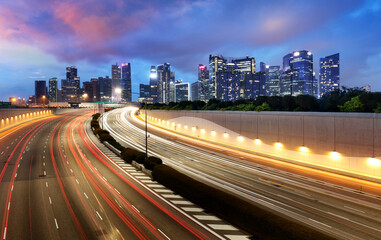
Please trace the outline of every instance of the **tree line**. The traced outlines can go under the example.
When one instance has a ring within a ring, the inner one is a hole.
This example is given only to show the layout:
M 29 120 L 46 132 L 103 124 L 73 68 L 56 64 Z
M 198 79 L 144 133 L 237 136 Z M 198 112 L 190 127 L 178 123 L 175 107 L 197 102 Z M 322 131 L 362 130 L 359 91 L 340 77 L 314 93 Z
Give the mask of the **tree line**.
M 242 99 L 234 101 L 222 101 L 215 99 L 211 99 L 206 103 L 202 101 L 183 101 L 179 103 L 171 102 L 167 104 L 156 103 L 147 105 L 147 109 L 151 110 L 155 109 L 166 110 L 210 110 L 233 111 L 307 111 L 330 112 L 370 112 L 381 113 L 381 92 L 367 92 L 362 88 L 350 88 L 342 87 L 342 88 L 324 95 L 321 99 L 317 99 L 313 96 L 309 95 L 303 95 L 293 96 L 289 95 L 283 96 L 260 96 L 256 99 Z

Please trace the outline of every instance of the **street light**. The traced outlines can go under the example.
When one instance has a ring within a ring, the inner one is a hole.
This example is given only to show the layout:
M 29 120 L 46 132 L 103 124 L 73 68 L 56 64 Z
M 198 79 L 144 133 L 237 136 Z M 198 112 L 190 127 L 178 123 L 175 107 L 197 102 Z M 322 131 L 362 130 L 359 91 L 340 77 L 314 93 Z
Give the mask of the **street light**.
M 45 105 L 45 100 L 46 96 L 44 95 L 42 96 L 43 100 L 43 108 Z

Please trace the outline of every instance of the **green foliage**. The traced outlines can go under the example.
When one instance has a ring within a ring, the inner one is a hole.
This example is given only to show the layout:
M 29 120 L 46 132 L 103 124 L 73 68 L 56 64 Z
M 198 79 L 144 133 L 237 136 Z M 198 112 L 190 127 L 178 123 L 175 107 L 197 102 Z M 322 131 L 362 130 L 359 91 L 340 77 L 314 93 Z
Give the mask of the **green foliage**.
M 98 120 L 92 120 L 90 124 L 92 128 L 100 128 L 100 126 L 98 122 Z
M 100 139 L 101 142 L 108 141 L 108 142 L 114 140 L 115 142 L 115 140 L 110 134 L 106 133 L 102 133 L 99 135 Z
M 374 110 L 375 113 L 381 113 L 381 103 L 378 103 L 376 108 Z
M 140 164 L 143 164 L 146 158 L 146 154 L 142 152 L 141 152 L 136 156 L 135 161 Z
M 97 120 L 100 116 L 100 113 L 95 113 L 97 114 L 93 114 L 92 117 L 93 120 Z
M 160 158 L 152 156 L 151 156 L 147 158 L 146 158 L 144 162 L 144 166 L 146 169 L 153 170 L 155 166 L 160 165 L 162 164 L 162 160 Z
M 136 158 L 141 152 L 135 149 L 130 148 L 126 148 L 122 151 L 121 155 L 122 159 L 128 163 L 132 163 L 132 161 L 136 159 Z
M 110 134 L 109 131 L 101 129 L 102 128 L 98 128 L 94 130 L 94 134 L 99 136 L 99 135 L 103 133 Z
M 255 111 L 259 112 L 264 111 L 270 111 L 271 109 L 268 103 L 267 102 L 263 102 L 262 105 L 256 107 L 255 110 Z
M 179 194 L 220 217 L 228 220 L 254 235 L 258 239 L 263 239 L 304 240 L 306 239 L 313 240 L 334 239 L 305 225 L 279 215 L 258 205 L 252 204 L 232 194 L 212 187 L 194 179 L 166 165 L 162 164 L 154 167 L 152 174 L 154 179 Z
M 360 97 L 358 96 L 355 97 L 351 98 L 352 99 L 346 102 L 345 102 L 343 106 L 339 106 L 340 110 L 340 111 L 345 112 L 362 112 L 364 109 L 364 104 L 360 101 Z

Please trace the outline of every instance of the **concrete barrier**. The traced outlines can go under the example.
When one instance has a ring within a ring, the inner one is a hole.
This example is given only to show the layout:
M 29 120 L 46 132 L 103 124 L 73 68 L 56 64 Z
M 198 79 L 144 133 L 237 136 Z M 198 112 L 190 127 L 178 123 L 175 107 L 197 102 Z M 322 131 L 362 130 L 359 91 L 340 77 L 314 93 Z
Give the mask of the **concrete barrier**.
M 180 133 L 213 142 L 240 148 L 265 156 L 309 166 L 346 174 L 367 179 L 381 179 L 381 114 L 371 113 L 331 113 L 309 112 L 252 112 L 230 111 L 177 111 L 153 110 L 147 112 L 149 123 Z M 141 116 L 144 120 L 144 111 L 141 111 Z
M 53 110 L 49 109 L 45 109 L 41 108 L 35 109 L 27 108 L 29 109 L 0 109 L 0 131 L 7 129 L 23 122 L 38 118 L 45 116 L 51 115 Z

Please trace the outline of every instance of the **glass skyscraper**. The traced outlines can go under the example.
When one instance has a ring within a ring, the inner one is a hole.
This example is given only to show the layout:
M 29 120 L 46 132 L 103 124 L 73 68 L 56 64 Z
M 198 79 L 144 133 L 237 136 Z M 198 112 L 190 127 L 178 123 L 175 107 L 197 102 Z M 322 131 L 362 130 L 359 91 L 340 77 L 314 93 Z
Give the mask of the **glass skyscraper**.
M 47 104 L 48 102 L 48 100 L 46 94 L 47 93 L 46 88 L 46 81 L 44 80 L 38 80 L 36 81 L 35 82 L 35 95 L 36 103 L 39 104 Z
M 266 66 L 266 95 L 269 96 L 279 96 L 280 94 L 280 66 Z
M 50 78 L 49 81 L 49 86 L 48 97 L 50 102 L 57 102 L 57 88 L 58 90 L 57 78 Z
M 150 73 L 150 88 L 151 86 L 150 95 L 151 99 L 152 97 L 153 103 L 157 103 L 158 101 L 158 91 L 157 74 L 156 68 L 155 66 L 151 66 Z
M 131 64 L 129 63 L 122 63 L 121 66 L 122 77 L 121 82 L 121 101 L 125 103 L 133 101 L 132 100 L 131 79 Z
M 157 73 L 158 95 L 158 102 L 163 103 L 169 103 L 170 97 L 170 86 L 171 74 L 170 63 L 165 63 L 157 66 Z
M 331 55 L 324 58 L 320 58 L 320 63 L 319 84 L 319 97 L 321 97 L 325 94 L 336 90 L 340 88 L 340 64 L 339 53 L 338 53 Z
M 114 66 L 113 64 L 111 70 L 112 74 L 112 101 L 113 101 L 117 102 L 121 100 L 121 69 L 117 62 Z

